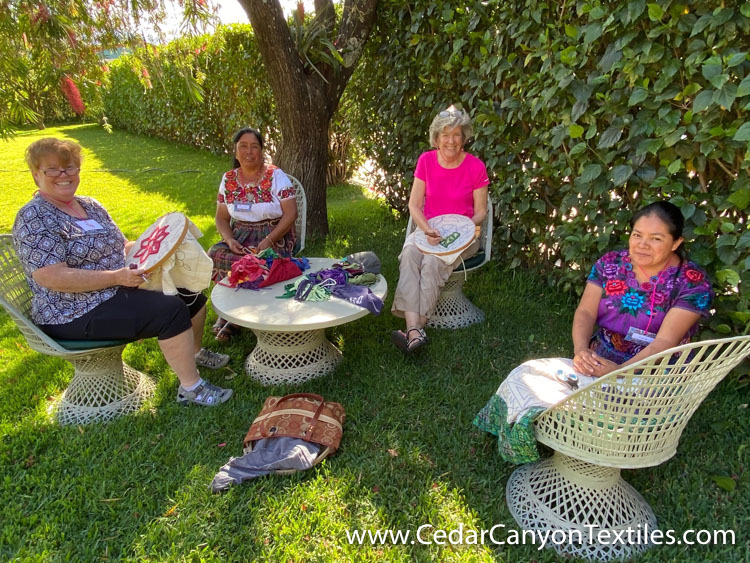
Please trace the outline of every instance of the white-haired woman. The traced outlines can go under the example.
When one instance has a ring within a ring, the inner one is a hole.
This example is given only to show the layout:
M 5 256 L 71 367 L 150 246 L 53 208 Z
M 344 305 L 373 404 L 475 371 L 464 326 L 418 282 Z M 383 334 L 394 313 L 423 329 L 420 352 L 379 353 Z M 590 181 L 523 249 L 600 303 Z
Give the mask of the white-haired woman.
M 487 197 L 489 181 L 485 165 L 480 159 L 464 151 L 465 143 L 474 135 L 468 112 L 452 107 L 437 114 L 429 128 L 430 141 L 435 150 L 423 153 L 418 159 L 408 205 L 411 216 L 417 228 L 422 230 L 431 244 L 440 243 L 440 234 L 428 224 L 428 220 L 439 215 L 458 214 L 467 216 L 479 227 L 487 214 Z M 428 342 L 424 327 L 433 313 L 441 290 L 450 275 L 460 261 L 476 253 L 480 245 L 476 239 L 453 263 L 447 263 L 438 256 L 422 253 L 413 242 L 413 237 L 408 238 L 399 257 L 400 274 L 391 313 L 406 320 L 406 329 L 392 332 L 392 342 L 405 353 L 411 353 Z

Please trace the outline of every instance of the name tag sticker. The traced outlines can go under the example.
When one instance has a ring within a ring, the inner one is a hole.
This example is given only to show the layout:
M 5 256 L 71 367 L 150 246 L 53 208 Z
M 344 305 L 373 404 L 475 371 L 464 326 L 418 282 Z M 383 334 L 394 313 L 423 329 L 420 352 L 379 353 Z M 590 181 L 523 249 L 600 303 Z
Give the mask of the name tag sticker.
M 92 219 L 88 219 L 86 220 L 82 220 L 76 221 L 77 225 L 85 232 L 94 231 L 103 229 L 102 225 L 97 222 L 96 220 Z
M 251 203 L 238 203 L 236 204 L 235 205 L 235 210 L 238 211 L 250 211 L 251 207 Z
M 649 344 L 655 339 L 657 333 L 647 332 L 644 330 L 633 327 L 630 328 L 625 338 L 626 341 L 629 341 L 639 345 L 647 346 Z

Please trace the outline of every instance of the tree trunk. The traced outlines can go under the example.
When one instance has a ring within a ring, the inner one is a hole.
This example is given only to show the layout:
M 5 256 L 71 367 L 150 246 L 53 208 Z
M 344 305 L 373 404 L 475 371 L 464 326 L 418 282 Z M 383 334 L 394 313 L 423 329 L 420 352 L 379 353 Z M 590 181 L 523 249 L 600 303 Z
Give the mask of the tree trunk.
M 299 179 L 305 190 L 307 201 L 307 231 L 315 235 L 324 235 L 328 234 L 326 191 L 326 176 L 328 157 L 328 127 L 330 119 L 321 113 L 317 113 L 314 107 L 306 107 L 297 113 L 298 117 L 292 120 L 281 118 L 282 142 L 276 156 L 276 164 L 290 174 Z M 279 109 L 291 106 L 277 101 Z
M 326 172 L 328 160 L 328 128 L 345 87 L 355 68 L 374 23 L 377 0 L 346 0 L 335 42 L 345 64 L 335 69 L 324 63 L 318 62 L 315 70 L 305 65 L 292 38 L 278 0 L 238 0 L 248 15 L 260 50 L 279 113 L 282 138 L 275 163 L 299 180 L 305 189 L 308 200 L 307 230 L 311 235 L 324 235 L 328 233 L 326 197 Z M 317 15 L 331 33 L 336 23 L 332 0 L 315 0 Z

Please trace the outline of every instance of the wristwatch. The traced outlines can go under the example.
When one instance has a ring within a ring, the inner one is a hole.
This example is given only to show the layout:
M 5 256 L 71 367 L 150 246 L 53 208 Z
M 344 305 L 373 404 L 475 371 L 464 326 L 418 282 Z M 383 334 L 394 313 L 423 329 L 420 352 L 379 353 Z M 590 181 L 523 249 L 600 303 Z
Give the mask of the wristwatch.
M 579 386 L 578 375 L 572 372 L 566 373 L 561 369 L 556 371 L 556 378 L 563 383 L 567 384 L 572 390 L 577 390 Z

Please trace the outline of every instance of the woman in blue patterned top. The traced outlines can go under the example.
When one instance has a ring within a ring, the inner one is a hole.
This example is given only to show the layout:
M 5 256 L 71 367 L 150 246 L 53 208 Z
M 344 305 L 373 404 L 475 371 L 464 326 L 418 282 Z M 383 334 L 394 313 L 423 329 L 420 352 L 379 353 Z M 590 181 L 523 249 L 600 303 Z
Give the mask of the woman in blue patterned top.
M 708 317 L 713 296 L 710 281 L 703 270 L 683 255 L 683 216 L 677 207 L 667 202 L 657 202 L 641 209 L 632 218 L 628 249 L 607 253 L 596 262 L 587 279 L 587 284 L 574 316 L 572 331 L 574 359 L 556 358 L 529 361 L 514 369 L 473 422 L 480 428 L 498 436 L 500 453 L 508 461 L 523 463 L 537 458 L 531 423 L 536 416 L 550 406 L 562 400 L 573 391 L 567 374 L 575 374 L 580 388 L 593 383 L 596 378 L 688 341 L 697 332 L 699 319 Z
M 26 151 L 26 159 L 38 189 L 31 200 L 18 211 L 13 228 L 13 242 L 32 292 L 32 320 L 51 338 L 77 340 L 134 340 L 156 336 L 165 358 L 180 380 L 177 402 L 214 406 L 231 398 L 232 390 L 220 388 L 201 378 L 196 366 L 214 369 L 227 364 L 228 356 L 202 348 L 200 342 L 206 315 L 206 296 L 168 296 L 158 292 L 137 289 L 144 281 L 146 274 L 141 270 L 125 268 L 125 256 L 130 245 L 105 209 L 95 199 L 75 195 L 80 183 L 81 147 L 72 141 L 44 138 L 31 144 Z

